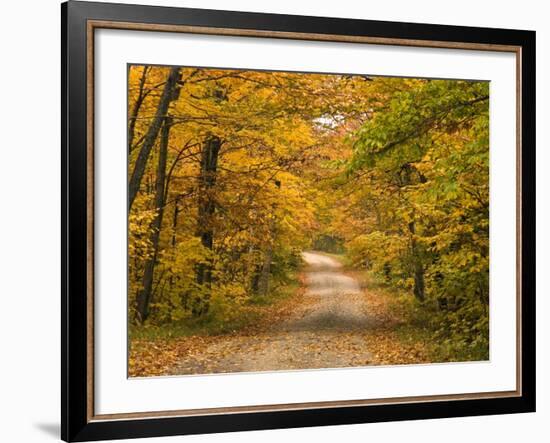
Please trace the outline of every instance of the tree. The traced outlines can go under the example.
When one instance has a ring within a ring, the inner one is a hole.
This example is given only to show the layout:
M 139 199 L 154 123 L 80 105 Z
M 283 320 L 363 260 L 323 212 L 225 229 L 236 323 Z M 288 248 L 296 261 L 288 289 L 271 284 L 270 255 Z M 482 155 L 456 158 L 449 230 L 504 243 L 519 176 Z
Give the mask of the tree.
M 394 88 L 373 110 L 371 118 L 360 128 L 354 141 L 354 154 L 348 166 L 350 180 L 365 187 L 350 200 L 351 207 L 366 209 L 362 233 L 351 240 L 349 245 L 357 262 L 366 261 L 394 284 L 410 288 L 418 300 L 437 305 L 441 314 L 433 317 L 438 325 L 440 337 L 459 336 L 470 349 L 488 350 L 488 228 L 489 180 L 488 83 L 444 80 L 410 80 L 403 82 L 387 80 Z
M 464 343 L 483 350 L 488 339 L 488 123 L 488 83 L 482 82 L 371 77 L 348 75 L 248 71 L 244 70 L 151 67 L 131 67 L 129 78 L 129 139 L 133 148 L 129 156 L 129 261 L 130 303 L 137 319 L 160 325 L 193 317 L 225 318 L 244 305 L 268 296 L 294 277 L 300 264 L 299 252 L 316 244 L 346 252 L 355 266 L 368 269 L 385 283 L 404 291 L 439 324 L 442 336 L 456 330 Z
M 144 138 L 129 181 L 128 192 L 128 201 L 129 209 L 131 209 L 136 196 L 138 192 L 148 159 L 155 142 L 162 123 L 167 115 L 169 104 L 178 98 L 178 82 L 180 79 L 180 68 L 172 68 L 169 73 L 155 115 L 150 124 L 147 132 Z M 136 116 L 133 121 L 138 117 Z
M 208 136 L 205 141 L 201 151 L 200 171 L 199 175 L 198 196 L 198 235 L 200 238 L 202 246 L 210 251 L 213 249 L 214 232 L 213 231 L 213 222 L 212 218 L 216 209 L 216 203 L 214 195 L 215 189 L 218 159 L 221 146 L 221 140 L 215 136 Z M 202 297 L 194 308 L 194 315 L 201 315 L 208 311 L 208 306 L 209 292 L 212 281 L 212 265 L 207 261 L 198 264 L 196 277 L 198 286 L 203 286 L 205 290 Z
M 143 287 L 137 297 L 137 309 L 138 321 L 142 322 L 146 320 L 149 314 L 149 305 L 151 300 L 153 283 L 153 275 L 158 256 L 160 235 L 164 211 L 165 199 L 167 152 L 168 148 L 171 123 L 170 117 L 165 117 L 163 122 L 159 147 L 159 151 L 157 173 L 155 185 L 155 196 L 154 200 L 155 208 L 155 215 L 151 224 L 151 235 L 152 253 L 146 262 L 143 277 Z

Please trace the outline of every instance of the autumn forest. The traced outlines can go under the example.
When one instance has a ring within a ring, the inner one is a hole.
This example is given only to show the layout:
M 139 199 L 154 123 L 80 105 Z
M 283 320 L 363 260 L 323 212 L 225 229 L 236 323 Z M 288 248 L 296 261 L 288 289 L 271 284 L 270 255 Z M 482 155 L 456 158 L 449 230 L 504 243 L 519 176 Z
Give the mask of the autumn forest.
M 489 359 L 489 82 L 381 77 L 367 75 L 331 74 L 133 65 L 128 68 L 128 307 L 130 376 L 175 375 L 485 360 Z

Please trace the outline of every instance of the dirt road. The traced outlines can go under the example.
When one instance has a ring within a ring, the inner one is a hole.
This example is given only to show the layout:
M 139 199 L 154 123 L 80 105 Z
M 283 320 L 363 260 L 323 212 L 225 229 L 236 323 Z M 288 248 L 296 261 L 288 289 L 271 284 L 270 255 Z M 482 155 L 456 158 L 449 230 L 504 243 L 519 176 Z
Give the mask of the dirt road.
M 371 321 L 365 301 L 357 281 L 341 272 L 341 265 L 335 258 L 313 251 L 303 253 L 303 258 L 306 263 L 304 300 L 290 317 L 272 325 L 266 330 L 253 335 L 243 335 L 221 336 L 216 342 L 209 345 L 200 353 L 186 356 L 171 370 L 170 375 L 187 374 L 231 372 L 249 372 L 317 368 L 329 368 L 366 365 L 371 358 L 364 336 Z

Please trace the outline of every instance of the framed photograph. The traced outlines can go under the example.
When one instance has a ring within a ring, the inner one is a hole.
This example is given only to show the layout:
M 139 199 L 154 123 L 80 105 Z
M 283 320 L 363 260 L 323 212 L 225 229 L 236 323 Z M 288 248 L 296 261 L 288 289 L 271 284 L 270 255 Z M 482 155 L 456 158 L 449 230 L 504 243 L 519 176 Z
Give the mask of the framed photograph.
M 535 32 L 524 31 L 69 1 L 62 6 L 62 439 L 80 441 L 526 412 L 535 411 Z

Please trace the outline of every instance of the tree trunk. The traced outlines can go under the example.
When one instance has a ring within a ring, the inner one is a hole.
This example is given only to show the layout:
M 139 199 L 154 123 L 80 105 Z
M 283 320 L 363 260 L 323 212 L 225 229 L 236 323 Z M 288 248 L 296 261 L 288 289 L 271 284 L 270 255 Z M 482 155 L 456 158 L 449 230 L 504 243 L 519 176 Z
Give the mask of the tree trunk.
M 156 214 L 151 224 L 151 235 L 150 239 L 153 247 L 153 255 L 146 261 L 142 283 L 143 289 L 138 293 L 137 300 L 137 320 L 141 322 L 145 321 L 149 314 L 149 307 L 151 300 L 153 283 L 154 271 L 158 255 L 160 235 L 164 210 L 164 203 L 166 172 L 167 155 L 169 136 L 171 122 L 169 118 L 166 118 L 162 127 L 161 138 L 159 148 L 159 155 L 155 188 L 155 206 Z
M 414 221 L 410 221 L 408 225 L 409 231 L 412 235 L 411 244 L 411 253 L 413 261 L 414 273 L 414 287 L 413 292 L 416 298 L 420 301 L 424 301 L 425 297 L 425 289 L 424 272 L 424 268 L 420 257 L 420 253 L 415 236 L 415 225 Z
M 170 244 L 174 255 L 176 254 L 176 237 L 178 221 L 179 209 L 179 203 L 182 195 L 177 195 L 174 202 L 174 209 L 172 221 L 172 227 L 171 240 Z M 174 276 L 171 272 L 169 279 L 169 287 L 171 291 L 174 284 Z M 168 188 L 169 181 L 167 179 L 166 185 Z M 166 198 L 166 191 L 165 193 L 165 200 Z
M 174 202 L 174 208 L 172 224 L 172 233 L 171 244 L 172 248 L 175 248 L 176 244 L 176 235 L 178 222 L 179 208 L 179 204 L 181 199 L 181 195 L 177 195 Z
M 129 120 L 128 131 L 128 152 L 131 153 L 133 149 L 134 141 L 135 127 L 137 119 L 138 114 L 142 104 L 146 96 L 144 92 L 144 87 L 147 75 L 147 71 L 149 70 L 149 66 L 144 66 L 141 78 L 140 79 L 138 96 L 131 111 Z
M 201 240 L 201 244 L 207 249 L 212 250 L 213 246 L 214 233 L 212 224 L 215 211 L 215 200 L 213 196 L 213 191 L 216 181 L 217 166 L 219 153 L 221 145 L 221 140 L 215 136 L 210 136 L 205 140 L 201 154 L 198 197 L 198 228 L 197 233 Z M 210 290 L 212 281 L 212 265 L 207 262 L 202 262 L 197 266 L 196 277 L 197 283 L 205 290 L 200 300 L 194 305 L 193 313 L 198 316 L 204 314 L 208 311 L 209 305 Z
M 152 121 L 145 136 L 139 152 L 129 181 L 128 204 L 130 210 L 140 187 L 141 182 L 150 153 L 154 145 L 161 126 L 167 114 L 168 109 L 171 102 L 177 99 L 179 92 L 178 84 L 181 74 L 179 68 L 172 68 L 169 74 L 160 100 L 156 112 L 155 116 Z
M 269 281 L 271 270 L 272 254 L 273 256 L 272 246 L 270 245 L 267 250 L 264 256 L 264 261 L 262 265 L 261 270 L 258 281 L 258 290 L 259 294 L 266 296 L 269 291 Z
M 268 245 L 266 251 L 264 255 L 264 259 L 259 276 L 258 283 L 258 290 L 259 294 L 266 296 L 269 292 L 269 282 L 271 271 L 271 267 L 273 255 L 273 246 L 272 242 L 275 237 L 275 212 L 276 206 L 274 203 L 273 207 L 273 211 L 270 217 L 269 224 L 270 243 Z M 277 181 L 276 187 L 280 187 L 280 182 Z
M 425 289 L 424 268 L 421 251 L 417 244 L 415 222 L 413 221 L 408 223 L 408 229 L 411 235 L 411 252 L 413 272 L 414 284 L 413 292 L 415 297 L 420 301 L 423 302 L 425 298 Z M 407 186 L 413 183 L 413 173 L 416 173 L 419 181 L 423 184 L 426 179 L 414 166 L 408 163 L 401 167 L 398 178 L 401 186 Z
M 270 242 L 268 246 L 264 257 L 264 261 L 262 266 L 260 275 L 258 283 L 258 287 L 259 293 L 265 296 L 269 294 L 269 282 L 271 271 L 271 267 L 273 256 L 273 242 L 275 238 L 276 233 L 275 232 L 275 222 L 276 218 L 275 213 L 277 206 L 276 202 L 272 206 L 272 211 L 269 222 L 269 226 Z M 281 188 L 281 181 L 275 178 L 274 183 L 275 187 L 279 189 Z

